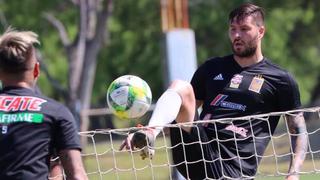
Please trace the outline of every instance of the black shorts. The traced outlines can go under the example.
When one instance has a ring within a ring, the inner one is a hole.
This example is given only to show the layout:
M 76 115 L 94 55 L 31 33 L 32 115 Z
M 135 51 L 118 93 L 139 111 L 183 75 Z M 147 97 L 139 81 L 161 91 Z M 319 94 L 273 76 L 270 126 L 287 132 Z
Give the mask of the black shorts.
M 221 161 L 221 158 L 219 158 L 219 152 L 217 146 L 217 141 L 208 138 L 205 128 L 201 125 L 193 126 L 190 133 L 188 133 L 181 128 L 175 127 L 170 128 L 170 135 L 172 147 L 172 156 L 174 165 L 179 171 L 186 179 L 198 180 L 207 179 L 226 179 L 227 177 L 231 177 L 235 179 L 239 179 L 242 178 L 241 171 L 239 168 L 239 165 L 235 165 L 227 161 Z

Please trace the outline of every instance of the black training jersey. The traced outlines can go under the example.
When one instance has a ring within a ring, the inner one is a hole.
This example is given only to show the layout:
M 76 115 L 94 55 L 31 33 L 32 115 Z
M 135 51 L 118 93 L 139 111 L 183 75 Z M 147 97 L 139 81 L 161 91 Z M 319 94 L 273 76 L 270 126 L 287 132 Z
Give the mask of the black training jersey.
M 79 137 L 76 131 L 75 120 L 67 108 L 61 104 L 44 96 L 36 94 L 30 89 L 14 87 L 5 87 L 0 93 L 0 179 L 21 180 L 41 180 L 48 179 L 50 157 L 54 150 L 58 151 L 65 149 L 81 149 L 80 144 Z
M 191 83 L 194 89 L 196 99 L 204 101 L 203 110 L 200 115 L 200 119 L 214 119 L 234 117 L 290 110 L 300 107 L 300 97 L 298 87 L 292 76 L 286 71 L 273 64 L 266 58 L 256 64 L 243 68 L 235 61 L 232 55 L 224 57 L 210 59 L 198 68 L 193 77 Z M 242 168 L 250 170 L 255 168 L 256 164 L 255 153 L 262 155 L 266 146 L 278 123 L 280 117 L 275 117 L 267 118 L 253 119 L 245 121 L 242 120 L 230 122 L 213 124 L 209 124 L 206 129 L 209 136 L 215 139 L 226 140 L 221 142 L 219 146 L 223 159 L 237 157 L 237 150 L 241 159 Z M 239 166 L 239 159 L 234 159 L 234 164 Z M 237 140 L 236 144 L 234 136 Z

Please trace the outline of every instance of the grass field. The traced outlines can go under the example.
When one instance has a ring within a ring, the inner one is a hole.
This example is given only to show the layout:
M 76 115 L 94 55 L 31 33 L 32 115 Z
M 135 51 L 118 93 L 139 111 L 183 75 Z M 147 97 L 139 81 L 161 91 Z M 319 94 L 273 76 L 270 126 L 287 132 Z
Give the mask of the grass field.
M 142 180 L 148 180 L 152 179 L 159 180 L 166 180 L 170 179 L 170 175 L 172 170 L 169 163 L 171 158 L 170 150 L 165 147 L 170 142 L 165 138 L 158 138 L 156 145 L 156 155 L 152 160 L 148 159 L 142 160 L 139 155 L 139 152 L 132 153 L 117 151 L 120 145 L 120 141 L 114 141 L 112 144 L 108 141 L 100 143 L 95 146 L 86 146 L 84 159 L 87 173 L 88 173 L 91 180 L 102 179 L 110 179 L 129 180 L 133 179 Z M 256 179 L 263 180 L 271 180 L 284 179 L 284 176 L 275 177 L 280 173 L 286 173 L 289 163 L 287 158 L 277 158 L 278 163 L 275 158 L 264 158 L 261 163 L 258 175 Z M 304 171 L 310 171 L 320 168 L 320 161 L 319 160 L 313 162 L 309 160 L 305 161 L 303 168 Z M 301 175 L 301 180 L 316 180 L 320 179 L 320 174 L 309 174 Z M 283 142 L 282 144 L 276 144 L 277 148 L 276 153 L 281 156 L 289 147 Z M 269 147 L 265 154 L 267 155 L 274 152 L 274 148 Z M 274 175 L 269 177 L 264 175 Z

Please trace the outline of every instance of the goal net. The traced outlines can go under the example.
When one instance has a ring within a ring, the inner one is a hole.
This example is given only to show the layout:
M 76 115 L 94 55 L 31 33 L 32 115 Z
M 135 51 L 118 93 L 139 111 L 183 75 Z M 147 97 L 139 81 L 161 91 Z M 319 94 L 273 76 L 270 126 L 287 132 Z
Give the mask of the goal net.
M 184 160 L 177 164 L 173 163 L 171 151 L 179 146 L 183 148 L 193 144 L 205 144 L 216 143 L 218 148 L 221 143 L 228 141 L 238 142 L 237 130 L 238 129 L 234 129 L 234 138 L 226 139 L 215 138 L 205 142 L 201 141 L 197 141 L 191 142 L 184 140 L 184 136 L 178 137 L 182 142 L 172 145 L 170 141 L 170 133 L 169 128 L 181 131 L 183 126 L 189 126 L 198 129 L 199 125 L 206 126 L 210 124 L 218 128 L 217 124 L 232 124 L 236 121 L 254 122 L 256 120 L 265 121 L 269 127 L 269 135 L 256 137 L 252 133 L 252 147 L 255 148 L 255 141 L 267 139 L 269 142 L 265 152 L 259 155 L 258 150 L 254 149 L 254 154 L 244 157 L 240 155 L 226 159 L 222 156 L 218 154 L 217 159 L 211 159 L 211 161 L 226 161 L 234 159 L 255 158 L 259 164 L 256 174 L 252 176 L 248 176 L 243 173 L 241 179 L 283 179 L 287 176 L 291 158 L 295 155 L 292 150 L 292 143 L 291 138 L 298 135 L 291 134 L 286 120 L 287 116 L 295 115 L 298 112 L 303 112 L 307 126 L 307 130 L 304 134 L 308 136 L 308 147 L 305 160 L 301 169 L 298 173 L 301 177 L 310 177 L 316 179 L 320 170 L 320 107 L 308 108 L 294 111 L 280 112 L 237 118 L 232 118 L 197 121 L 191 124 L 171 124 L 166 126 L 157 137 L 154 148 L 155 152 L 153 159 L 146 158 L 143 161 L 139 155 L 142 151 L 139 149 L 119 151 L 120 143 L 126 138 L 128 134 L 144 127 L 136 127 L 121 129 L 104 129 L 85 132 L 81 132 L 80 136 L 88 141 L 82 153 L 84 163 L 89 179 L 128 179 L 147 180 L 152 179 L 175 180 L 184 179 L 176 170 L 177 166 L 185 166 L 188 172 L 194 169 L 188 169 L 188 164 L 193 164 L 201 162 L 207 162 L 210 160 L 206 159 L 192 161 Z M 276 116 L 281 118 L 274 133 L 271 132 L 269 119 Z M 224 174 L 221 179 L 233 179 Z M 241 166 L 241 161 L 239 161 L 240 173 L 242 173 Z M 182 152 L 182 156 L 188 156 L 186 152 Z M 205 167 L 203 171 L 208 171 Z M 207 177 L 204 179 L 211 179 Z

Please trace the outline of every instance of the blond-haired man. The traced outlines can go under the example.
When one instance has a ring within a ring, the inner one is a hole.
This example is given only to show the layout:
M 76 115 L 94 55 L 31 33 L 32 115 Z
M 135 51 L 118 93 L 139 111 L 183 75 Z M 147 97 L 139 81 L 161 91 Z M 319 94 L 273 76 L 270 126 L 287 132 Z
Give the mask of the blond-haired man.
M 66 174 L 67 179 L 87 179 L 80 155 L 81 146 L 74 122 L 74 118 L 68 109 L 61 104 L 49 98 L 39 94 L 34 91 L 36 82 L 40 74 L 40 68 L 39 63 L 36 57 L 36 50 L 34 45 L 39 43 L 36 33 L 29 31 L 19 31 L 8 29 L 0 38 L 0 77 L 3 88 L 0 92 L 0 168 L 0 179 L 20 180 L 25 179 L 39 180 L 48 179 L 50 158 L 54 151 L 58 152 Z

